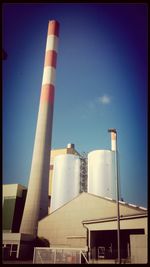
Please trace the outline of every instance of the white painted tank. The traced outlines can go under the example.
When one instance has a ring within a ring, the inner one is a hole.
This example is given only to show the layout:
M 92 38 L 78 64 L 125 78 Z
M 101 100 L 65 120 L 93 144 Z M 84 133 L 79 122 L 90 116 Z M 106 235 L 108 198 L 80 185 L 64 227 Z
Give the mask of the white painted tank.
M 115 152 L 108 150 L 97 150 L 90 152 L 88 155 L 88 193 L 94 194 L 99 196 L 113 198 L 111 199 L 116 199 L 116 192 L 115 171 Z
M 51 200 L 50 213 L 57 209 L 78 195 L 80 190 L 80 160 L 78 156 L 70 154 L 62 154 L 64 155 L 59 155 L 55 157 L 54 162 L 54 169 L 52 183 L 52 191 Z

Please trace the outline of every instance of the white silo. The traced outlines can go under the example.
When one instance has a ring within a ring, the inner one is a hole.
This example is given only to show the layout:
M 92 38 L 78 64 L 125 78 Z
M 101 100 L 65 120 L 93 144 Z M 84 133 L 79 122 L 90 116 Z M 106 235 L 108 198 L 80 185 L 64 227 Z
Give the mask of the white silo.
M 52 193 L 51 198 L 50 213 L 57 209 L 78 195 L 80 190 L 80 160 L 79 156 L 74 155 L 70 154 L 62 154 L 64 155 L 59 155 L 55 157 L 54 162 L 54 170 L 52 184 Z
M 116 190 L 115 183 L 116 185 L 115 178 L 115 166 L 114 162 L 115 158 L 115 152 L 108 150 L 97 150 L 90 152 L 88 155 L 88 193 L 94 194 L 99 196 L 113 198 L 111 199 L 116 199 Z

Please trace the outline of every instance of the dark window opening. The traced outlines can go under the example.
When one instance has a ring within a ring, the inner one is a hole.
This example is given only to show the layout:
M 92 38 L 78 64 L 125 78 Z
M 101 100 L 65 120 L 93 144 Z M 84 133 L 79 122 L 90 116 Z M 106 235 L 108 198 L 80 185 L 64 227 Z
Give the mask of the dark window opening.
M 117 231 L 115 230 L 110 230 L 106 231 L 91 231 L 90 245 L 91 249 L 91 259 L 116 259 L 118 256 L 117 237 Z M 130 235 L 133 234 L 144 234 L 144 229 L 126 229 L 120 231 L 120 246 L 121 258 L 127 259 L 130 255 Z

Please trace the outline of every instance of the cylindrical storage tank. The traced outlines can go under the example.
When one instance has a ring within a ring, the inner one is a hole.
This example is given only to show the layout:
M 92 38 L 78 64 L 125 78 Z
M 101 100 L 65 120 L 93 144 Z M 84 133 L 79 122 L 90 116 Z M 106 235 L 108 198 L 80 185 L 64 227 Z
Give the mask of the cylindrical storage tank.
M 88 155 L 88 193 L 94 194 L 99 196 L 113 198 L 111 199 L 116 199 L 116 188 L 115 167 L 115 152 L 108 150 L 97 150 L 90 152 Z
M 78 156 L 69 154 L 64 154 L 66 155 L 59 155 L 55 157 L 54 162 L 54 170 L 52 184 L 52 191 L 51 200 L 50 213 L 57 209 L 78 195 L 80 190 L 80 159 Z

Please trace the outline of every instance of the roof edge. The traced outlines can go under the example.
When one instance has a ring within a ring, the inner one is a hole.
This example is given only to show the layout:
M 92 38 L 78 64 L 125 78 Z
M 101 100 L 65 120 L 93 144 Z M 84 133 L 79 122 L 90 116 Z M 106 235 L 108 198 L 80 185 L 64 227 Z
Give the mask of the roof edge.
M 117 217 L 113 217 L 115 216 L 111 217 L 107 217 L 98 219 L 83 220 L 82 223 L 83 224 L 88 224 L 97 223 L 101 223 L 111 221 L 117 221 Z M 122 215 L 120 216 L 120 220 L 124 220 L 131 219 L 139 218 L 148 217 L 146 216 L 148 215 L 146 211 L 144 215 L 143 213 L 141 214 L 136 214 L 126 215 Z

